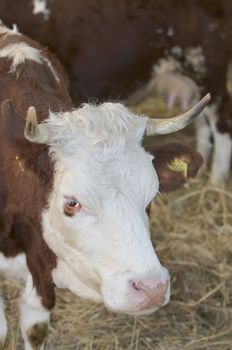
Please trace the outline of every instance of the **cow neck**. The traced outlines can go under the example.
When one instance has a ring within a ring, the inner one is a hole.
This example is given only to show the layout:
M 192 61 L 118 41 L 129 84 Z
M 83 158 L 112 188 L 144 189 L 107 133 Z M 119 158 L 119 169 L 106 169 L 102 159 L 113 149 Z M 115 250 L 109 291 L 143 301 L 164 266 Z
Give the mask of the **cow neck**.
M 20 254 L 24 253 L 26 257 L 27 267 L 32 276 L 33 282 L 38 295 L 41 299 L 43 306 L 47 309 L 53 308 L 55 301 L 55 287 L 52 275 L 52 271 L 57 267 L 57 258 L 55 254 L 49 247 L 43 237 L 41 222 L 41 215 L 43 210 L 47 205 L 47 198 L 52 188 L 53 176 L 53 164 L 49 158 L 48 151 L 45 147 L 38 149 L 39 153 L 34 152 L 32 147 L 32 152 L 24 153 L 24 151 L 20 154 L 21 149 L 10 148 L 8 144 L 3 144 L 1 167 L 1 177 L 2 191 L 0 199 L 1 210 L 0 215 L 1 230 L 0 233 L 0 250 L 6 258 L 13 258 Z M 11 181 L 17 175 L 17 181 Z M 7 145 L 8 152 L 4 152 Z

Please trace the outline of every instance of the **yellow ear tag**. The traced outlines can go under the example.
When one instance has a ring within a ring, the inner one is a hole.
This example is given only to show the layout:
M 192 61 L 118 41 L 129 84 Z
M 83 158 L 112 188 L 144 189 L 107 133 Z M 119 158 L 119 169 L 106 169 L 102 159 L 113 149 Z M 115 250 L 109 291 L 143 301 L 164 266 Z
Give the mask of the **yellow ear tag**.
M 174 158 L 172 162 L 167 165 L 169 169 L 175 172 L 182 173 L 183 173 L 184 177 L 187 177 L 188 165 L 188 164 L 179 158 Z

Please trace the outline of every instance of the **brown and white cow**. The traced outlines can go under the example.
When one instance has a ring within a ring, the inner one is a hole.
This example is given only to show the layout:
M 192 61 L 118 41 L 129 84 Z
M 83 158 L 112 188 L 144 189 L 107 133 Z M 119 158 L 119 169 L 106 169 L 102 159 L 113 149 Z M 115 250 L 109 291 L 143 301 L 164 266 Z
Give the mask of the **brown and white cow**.
M 17 23 L 22 30 L 33 38 L 48 46 L 58 55 L 68 70 L 71 80 L 71 94 L 77 102 L 86 102 L 90 98 L 96 98 L 100 100 L 125 99 L 132 93 L 148 82 L 152 72 L 154 63 L 159 65 L 159 59 L 169 60 L 171 58 L 177 61 L 179 66 L 175 73 L 175 78 L 182 76 L 179 82 L 183 86 L 182 82 L 187 85 L 188 92 L 175 88 L 175 93 L 170 96 L 169 102 L 170 106 L 177 95 L 184 108 L 193 93 L 189 90 L 197 85 L 200 95 L 206 91 L 211 91 L 213 104 L 206 110 L 205 116 L 197 125 L 197 146 L 207 164 L 211 151 L 214 150 L 211 178 L 213 182 L 225 181 L 229 175 L 232 146 L 231 136 L 232 132 L 231 122 L 232 102 L 226 87 L 226 73 L 229 60 L 232 38 L 232 0 L 158 0 L 154 1 L 142 0 L 118 0 L 116 4 L 114 0 L 75 0 L 19 0 L 11 6 L 13 0 L 0 0 L 0 17 L 7 23 Z M 214 149 L 212 143 L 214 139 Z
M 178 188 L 190 177 L 195 176 L 202 161 L 201 156 L 195 151 L 181 144 L 154 145 L 144 149 L 141 144 L 144 133 L 163 134 L 179 130 L 195 119 L 210 99 L 208 95 L 188 112 L 170 120 L 149 119 L 144 116 L 137 116 L 118 103 L 104 103 L 99 106 L 88 104 L 74 110 L 68 91 L 68 81 L 60 63 L 51 53 L 35 42 L 18 32 L 0 25 L 0 99 L 1 105 L 0 130 L 0 271 L 8 277 L 20 278 L 25 282 L 20 305 L 20 323 L 26 349 L 42 349 L 48 326 L 49 314 L 55 303 L 55 288 L 67 288 L 80 297 L 104 303 L 109 310 L 136 315 L 151 313 L 167 303 L 170 297 L 170 283 L 168 270 L 161 265 L 150 240 L 149 222 L 147 213 L 151 202 L 160 191 L 168 191 Z M 7 334 L 7 327 L 2 300 L 0 306 L 0 341 L 3 345 Z

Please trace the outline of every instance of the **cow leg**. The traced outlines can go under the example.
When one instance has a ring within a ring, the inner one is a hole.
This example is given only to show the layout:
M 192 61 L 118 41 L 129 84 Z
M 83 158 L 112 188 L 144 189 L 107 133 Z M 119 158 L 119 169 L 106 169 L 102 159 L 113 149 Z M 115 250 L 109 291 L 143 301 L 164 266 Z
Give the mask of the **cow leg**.
M 227 180 L 229 176 L 231 163 L 232 147 L 232 141 L 231 136 L 227 133 L 222 133 L 217 130 L 216 126 L 216 124 L 213 132 L 214 142 L 214 151 L 212 168 L 211 173 L 210 182 L 213 184 L 223 184 Z
M 212 131 L 211 126 L 208 120 L 207 119 L 207 115 L 204 115 L 197 119 L 195 123 L 196 131 L 196 137 L 197 149 L 202 156 L 204 161 L 204 166 L 206 167 L 209 162 L 210 154 L 211 156 L 212 144 Z
M 36 290 L 33 285 L 31 275 L 29 275 L 27 280 L 26 287 L 22 296 L 20 308 L 20 322 L 21 330 L 25 345 L 25 350 L 43 350 L 44 344 L 48 331 L 48 325 L 50 312 L 43 307 L 41 303 L 41 298 L 37 294 Z
M 22 334 L 24 341 L 25 346 L 25 350 L 41 350 L 44 348 L 44 344 L 48 331 L 49 311 L 45 310 L 37 310 L 33 308 L 29 305 L 22 301 L 20 307 L 20 325 Z
M 227 132 L 220 132 L 217 125 L 218 117 L 217 111 L 215 107 L 209 107 L 206 112 L 207 112 L 209 121 L 211 126 L 214 144 L 214 148 L 213 161 L 211 171 L 210 182 L 215 185 L 220 184 L 224 184 L 227 179 L 228 179 L 230 171 L 231 160 L 232 150 L 232 140 L 230 134 Z
M 4 308 L 4 303 L 2 299 L 0 297 L 0 350 L 2 350 L 4 349 L 4 345 L 7 334 L 7 322 L 5 317 Z

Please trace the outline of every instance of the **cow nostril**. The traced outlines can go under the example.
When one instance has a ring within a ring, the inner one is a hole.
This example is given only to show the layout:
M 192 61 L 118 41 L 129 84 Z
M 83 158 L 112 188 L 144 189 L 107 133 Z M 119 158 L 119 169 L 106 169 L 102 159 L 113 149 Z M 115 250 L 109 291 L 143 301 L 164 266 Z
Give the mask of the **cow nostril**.
M 131 284 L 134 290 L 135 288 L 136 291 L 140 291 L 142 289 L 140 288 L 139 287 L 136 283 L 131 281 Z

